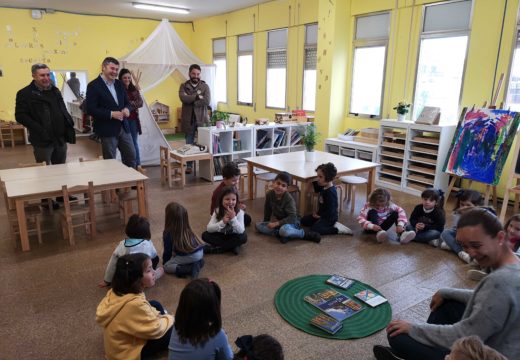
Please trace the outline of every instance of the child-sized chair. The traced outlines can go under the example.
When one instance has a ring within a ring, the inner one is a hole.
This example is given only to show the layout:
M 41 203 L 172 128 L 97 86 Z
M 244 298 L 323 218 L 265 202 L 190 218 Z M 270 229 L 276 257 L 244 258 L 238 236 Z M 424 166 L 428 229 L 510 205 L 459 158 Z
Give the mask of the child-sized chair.
M 182 172 L 181 164 L 170 157 L 170 150 L 168 147 L 160 146 L 160 159 L 161 181 L 162 186 L 167 181 L 169 188 L 172 188 L 172 182 L 182 181 Z
M 128 189 L 122 189 L 118 192 L 120 217 L 125 225 L 127 223 L 130 216 L 135 213 L 133 204 L 137 202 L 138 197 L 137 195 L 137 191 L 127 191 Z M 146 172 L 143 167 L 139 165 L 136 169 L 145 176 Z M 146 194 L 145 197 L 146 200 Z
M 74 228 L 77 227 L 84 226 L 86 233 L 90 235 L 92 240 L 96 234 L 96 226 L 95 207 L 93 182 L 91 180 L 87 186 L 82 185 L 69 188 L 65 185 L 62 186 L 63 208 L 60 214 L 61 227 L 64 238 L 69 240 L 70 245 L 75 245 L 74 234 Z M 77 200 L 70 200 L 70 195 L 75 195 Z M 75 217 L 81 219 L 79 222 L 74 222 Z

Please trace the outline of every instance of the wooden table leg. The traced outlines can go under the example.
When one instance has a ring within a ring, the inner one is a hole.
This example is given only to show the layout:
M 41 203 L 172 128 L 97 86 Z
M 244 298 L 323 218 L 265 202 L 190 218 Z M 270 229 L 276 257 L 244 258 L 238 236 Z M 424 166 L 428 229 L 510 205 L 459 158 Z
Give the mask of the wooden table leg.
M 145 186 L 144 181 L 138 181 L 137 184 L 137 193 L 138 207 L 138 211 L 140 216 L 148 217 L 148 212 L 146 207 L 145 190 Z
M 371 194 L 375 187 L 376 172 L 376 168 L 374 167 L 375 168 L 371 168 L 368 173 L 367 192 L 367 199 L 368 199 L 370 194 Z
M 16 199 L 15 203 L 16 205 L 16 209 L 18 221 L 21 243 L 22 251 L 29 251 L 30 247 L 28 235 L 26 215 L 25 212 L 25 204 L 24 200 L 20 199 Z
M 299 213 L 300 217 L 306 214 L 306 202 L 309 182 L 305 181 L 302 181 L 301 183 L 300 196 Z
M 253 200 L 254 200 L 253 193 L 253 181 L 254 171 L 254 167 L 252 163 L 248 162 L 247 167 L 248 165 L 248 199 Z
M 181 189 L 183 189 L 185 185 L 186 181 L 186 176 L 185 171 L 187 168 L 185 170 L 185 165 L 187 166 L 186 162 L 184 158 L 182 156 L 180 161 L 181 163 Z M 196 164 L 195 165 L 196 167 Z

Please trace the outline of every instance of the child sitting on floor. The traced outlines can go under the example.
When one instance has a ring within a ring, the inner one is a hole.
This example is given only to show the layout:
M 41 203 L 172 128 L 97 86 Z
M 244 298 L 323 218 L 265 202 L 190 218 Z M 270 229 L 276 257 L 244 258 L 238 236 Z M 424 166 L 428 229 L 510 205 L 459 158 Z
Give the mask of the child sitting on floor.
M 219 185 L 213 192 L 211 200 L 210 215 L 213 215 L 214 211 L 218 208 L 222 190 L 226 187 L 232 186 L 237 190 L 237 185 L 240 179 L 241 174 L 238 165 L 234 162 L 227 162 L 222 169 L 222 174 L 223 180 Z M 246 227 L 250 225 L 251 221 L 251 217 L 246 212 L 246 205 L 240 201 L 239 208 L 244 211 L 244 224 Z
M 151 239 L 150 223 L 147 219 L 136 214 L 133 214 L 129 219 L 125 229 L 125 231 L 127 238 L 121 241 L 113 252 L 106 269 L 104 279 L 99 285 L 99 287 L 105 287 L 110 285 L 115 272 L 117 260 L 124 255 L 139 253 L 143 253 L 149 256 L 152 260 L 153 267 L 155 269 L 155 280 L 159 279 L 164 273 L 163 267 L 157 267 L 159 261 L 159 257 Z
M 215 359 L 224 360 L 230 360 L 234 357 L 226 334 L 222 328 L 221 305 L 221 290 L 216 282 L 206 279 L 198 279 L 192 281 L 182 290 L 175 316 L 175 321 L 169 345 L 169 360 Z
M 453 222 L 453 226 L 451 229 L 447 229 L 442 232 L 438 242 L 433 241 L 430 243 L 434 246 L 438 246 L 442 249 L 451 250 L 458 255 L 461 260 L 469 264 L 471 261 L 470 255 L 465 251 L 462 248 L 456 240 L 458 218 L 465 212 L 477 206 L 481 206 L 483 203 L 483 199 L 481 195 L 478 191 L 467 189 L 461 189 L 457 194 L 457 199 L 456 206 L 453 213 L 454 217 Z
M 159 302 L 155 301 L 148 302 L 144 293 L 145 289 L 151 287 L 155 284 L 155 273 L 152 267 L 152 262 L 148 255 L 141 253 L 135 253 L 118 257 L 112 283 L 112 287 L 97 307 L 96 314 L 96 322 L 103 327 L 105 358 L 110 360 L 121 359 L 137 360 L 157 353 L 167 349 L 172 330 L 173 317 L 167 314 Z
M 254 337 L 250 335 L 245 335 L 238 338 L 235 342 L 240 351 L 234 356 L 234 360 L 284 360 L 283 348 L 277 340 L 271 336 L 266 334 L 262 334 Z
M 388 190 L 381 188 L 376 188 L 369 196 L 369 200 L 364 206 L 357 219 L 364 230 L 369 233 L 376 233 L 376 240 L 380 243 L 387 241 L 388 239 L 397 240 L 404 244 L 409 242 L 415 238 L 415 231 L 405 231 L 405 226 L 408 222 L 406 214 L 402 208 L 391 201 L 391 195 Z M 395 224 L 395 231 L 398 236 L 388 232 Z
M 443 196 L 442 190 L 426 189 L 421 193 L 422 204 L 417 205 L 412 212 L 409 219 L 410 223 L 406 227 L 406 231 L 415 231 L 416 235 L 415 236 L 414 241 L 422 243 L 429 243 L 429 242 L 439 238 L 444 229 L 445 221 L 445 214 L 443 208 L 444 197 Z
M 165 223 L 163 235 L 163 244 L 164 248 L 163 257 L 164 271 L 182 277 L 189 275 L 193 278 L 197 278 L 201 268 L 204 266 L 203 253 L 204 242 L 195 235 L 190 226 L 187 210 L 181 205 L 175 202 L 170 202 L 165 209 Z
M 351 229 L 338 222 L 338 201 L 336 188 L 332 182 L 336 176 L 337 170 L 333 163 L 320 164 L 316 169 L 318 180 L 313 182 L 314 192 L 319 194 L 318 201 L 318 211 L 312 214 L 306 215 L 301 218 L 301 224 L 304 226 L 310 226 L 310 229 L 322 235 L 337 234 L 352 234 Z
M 319 243 L 321 240 L 321 236 L 318 232 L 303 230 L 300 226 L 299 216 L 297 215 L 295 202 L 291 195 L 287 192 L 288 187 L 292 181 L 291 176 L 286 172 L 281 172 L 276 177 L 274 181 L 273 189 L 267 192 L 264 207 L 264 221 L 256 223 L 256 229 L 260 232 L 264 234 L 278 237 L 283 244 L 287 243 L 290 238 L 303 239 Z
M 247 242 L 247 234 L 245 233 L 244 218 L 244 211 L 239 208 L 239 199 L 237 191 L 234 186 L 224 187 L 220 194 L 219 204 L 212 215 L 210 221 L 207 226 L 207 231 L 202 234 L 202 240 L 208 244 L 203 250 L 207 253 L 220 253 L 228 251 L 232 251 L 234 254 L 238 255 L 240 251 L 240 246 Z

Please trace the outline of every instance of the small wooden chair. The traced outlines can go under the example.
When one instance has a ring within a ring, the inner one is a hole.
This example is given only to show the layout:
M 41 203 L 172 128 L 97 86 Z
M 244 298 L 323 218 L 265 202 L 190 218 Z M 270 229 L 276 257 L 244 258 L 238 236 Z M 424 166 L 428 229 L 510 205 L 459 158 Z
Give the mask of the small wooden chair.
M 162 186 L 167 180 L 169 188 L 172 188 L 172 182 L 182 181 L 182 171 L 181 164 L 170 157 L 170 151 L 168 147 L 160 146 L 160 159 L 161 181 Z
M 118 191 L 120 217 L 125 225 L 126 225 L 130 216 L 135 213 L 133 204 L 137 202 L 138 198 L 137 191 Z M 140 173 L 144 175 L 146 174 L 146 170 L 139 165 L 137 169 Z M 146 200 L 146 194 L 145 197 Z
M 277 175 L 276 173 L 266 172 L 254 172 L 253 183 L 253 199 L 256 199 L 257 193 L 257 185 L 258 181 L 263 181 L 266 183 L 265 186 L 265 192 L 269 191 L 269 186 L 273 184 L 272 183 L 276 177 Z
M 38 204 L 33 204 L 25 207 L 25 212 L 27 221 L 27 225 L 35 225 L 32 227 L 28 227 L 28 234 L 30 235 L 35 233 L 37 236 L 39 244 L 42 244 L 41 217 L 42 218 L 41 210 Z M 4 197 L 7 213 L 8 220 L 10 227 L 10 231 L 12 239 L 16 244 L 17 237 L 20 233 L 19 225 L 16 211 L 14 205 L 8 198 L 5 188 L 5 183 L 0 181 L 0 187 Z
M 117 201 L 117 197 L 115 191 L 113 190 L 107 190 L 101 192 L 102 199 L 104 204 L 109 204 Z M 86 159 L 82 157 L 79 157 L 79 161 L 80 163 L 85 162 L 89 162 L 103 160 L 103 157 L 104 156 L 100 155 L 96 158 L 92 159 Z
M 2 122 L 0 125 L 0 142 L 1 148 L 5 148 L 5 142 L 9 142 L 12 148 L 13 147 L 15 146 L 15 141 L 13 125 L 9 122 Z
M 66 185 L 62 185 L 63 208 L 60 213 L 61 227 L 64 238 L 69 240 L 70 245 L 75 245 L 74 234 L 74 227 L 84 226 L 87 234 L 89 234 L 92 240 L 96 234 L 96 224 L 93 181 L 89 181 L 88 186 L 75 186 L 69 189 Z M 77 200 L 70 201 L 69 197 L 71 195 L 77 196 Z M 74 224 L 74 218 L 79 218 L 83 220 Z

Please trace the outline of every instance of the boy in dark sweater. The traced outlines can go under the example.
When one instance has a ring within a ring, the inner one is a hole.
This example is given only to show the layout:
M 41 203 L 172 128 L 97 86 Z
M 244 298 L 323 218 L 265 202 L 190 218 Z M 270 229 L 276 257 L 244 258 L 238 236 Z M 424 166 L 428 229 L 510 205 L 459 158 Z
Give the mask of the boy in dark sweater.
M 214 213 L 215 209 L 219 206 L 218 202 L 221 194 L 224 188 L 230 186 L 236 188 L 241 176 L 240 170 L 235 162 L 227 162 L 222 169 L 223 181 L 219 185 L 214 191 L 211 198 L 210 215 Z M 245 213 L 246 205 L 241 202 L 240 201 L 239 208 L 244 211 L 244 224 L 246 227 L 250 225 L 251 221 L 251 216 Z
M 316 169 L 318 180 L 313 182 L 314 192 L 319 193 L 318 202 L 318 209 L 316 213 L 303 216 L 300 223 L 305 226 L 310 226 L 310 229 L 323 235 L 338 234 L 352 234 L 351 229 L 338 222 L 338 201 L 336 188 L 332 182 L 338 173 L 333 163 L 320 164 Z
M 256 224 L 256 229 L 260 232 L 264 234 L 278 237 L 282 243 L 286 243 L 291 238 L 310 240 L 317 243 L 321 242 L 321 237 L 319 233 L 312 231 L 303 230 L 300 226 L 299 216 L 297 214 L 295 201 L 287 191 L 289 184 L 291 184 L 291 177 L 286 171 L 278 174 L 274 181 L 273 189 L 267 192 L 264 208 L 264 221 Z

